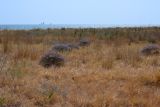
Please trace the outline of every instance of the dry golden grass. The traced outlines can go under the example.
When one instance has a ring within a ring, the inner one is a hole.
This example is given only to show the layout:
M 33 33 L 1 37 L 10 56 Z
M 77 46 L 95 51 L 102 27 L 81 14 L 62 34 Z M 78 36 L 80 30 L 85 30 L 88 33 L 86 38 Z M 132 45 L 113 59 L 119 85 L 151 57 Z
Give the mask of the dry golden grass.
M 16 31 L 20 32 L 15 35 L 12 34 L 14 31 L 0 31 L 3 35 L 7 32 L 13 32 L 8 34 L 6 39 L 6 37 L 1 35 L 1 40 L 3 40 L 0 45 L 1 58 L 0 61 L 0 107 L 61 107 L 160 107 L 160 56 L 155 56 L 145 57 L 140 55 L 139 50 L 148 43 L 146 41 L 134 42 L 128 45 L 127 36 L 126 39 L 113 40 L 103 37 L 94 36 L 90 36 L 93 33 L 89 33 L 90 35 L 85 37 L 89 38 L 93 42 L 90 46 L 71 51 L 72 52 L 66 52 L 60 53 L 66 58 L 66 62 L 63 67 L 57 68 L 51 67 L 53 68 L 46 69 L 39 65 L 40 57 L 52 47 L 52 41 L 69 41 L 76 42 L 79 38 L 79 36 L 51 36 L 53 35 L 36 36 L 36 34 L 30 38 L 25 36 L 17 36 L 19 34 L 27 33 L 27 31 Z M 59 33 L 67 35 L 70 30 L 67 32 L 59 30 Z M 8 38 L 9 34 L 11 35 L 13 37 Z M 57 34 L 58 30 L 53 33 Z M 49 33 L 53 31 L 48 30 Z M 40 33 L 42 31 L 35 31 Z M 28 31 L 30 33 L 32 31 Z

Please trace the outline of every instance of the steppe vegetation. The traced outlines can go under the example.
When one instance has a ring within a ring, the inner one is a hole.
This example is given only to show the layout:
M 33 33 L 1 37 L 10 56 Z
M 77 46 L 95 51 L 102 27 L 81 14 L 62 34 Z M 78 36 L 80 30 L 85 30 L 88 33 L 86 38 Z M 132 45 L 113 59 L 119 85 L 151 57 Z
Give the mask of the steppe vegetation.
M 160 44 L 160 27 L 147 27 L 145 28 L 118 28 L 96 29 L 64 29 L 66 28 L 58 29 L 50 29 L 44 30 L 36 29 L 27 31 L 25 30 L 19 30 L 15 31 L 11 30 L 4 30 L 0 31 L 0 107 L 160 107 L 160 54 L 145 56 L 140 53 L 140 51 L 144 47 L 149 44 Z M 55 42 L 68 43 L 75 43 L 84 38 L 88 39 L 92 42 L 89 46 L 83 47 L 69 51 L 59 52 L 65 59 L 64 65 L 60 67 L 55 67 L 45 68 L 39 64 L 41 58 L 48 50 L 52 49 Z

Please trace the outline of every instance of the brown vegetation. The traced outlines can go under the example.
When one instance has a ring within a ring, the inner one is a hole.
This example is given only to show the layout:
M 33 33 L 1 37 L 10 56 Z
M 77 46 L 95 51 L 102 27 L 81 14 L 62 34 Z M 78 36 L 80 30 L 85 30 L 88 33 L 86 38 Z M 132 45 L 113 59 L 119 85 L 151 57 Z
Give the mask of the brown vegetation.
M 97 29 L 53 29 L 42 30 L 38 29 L 27 31 L 10 31 L 6 30 L 0 31 L 0 107 L 160 107 L 160 55 L 152 56 L 143 56 L 139 53 L 141 49 L 148 44 L 152 43 L 159 44 L 160 38 L 160 28 L 156 27 L 151 28 L 119 28 Z M 47 69 L 39 65 L 39 62 L 42 56 L 51 49 L 54 41 L 59 41 L 63 43 L 77 43 L 82 38 L 86 38 L 92 41 L 91 45 L 85 47 L 81 47 L 72 51 L 59 53 L 64 56 L 67 62 L 61 67 L 52 67 Z

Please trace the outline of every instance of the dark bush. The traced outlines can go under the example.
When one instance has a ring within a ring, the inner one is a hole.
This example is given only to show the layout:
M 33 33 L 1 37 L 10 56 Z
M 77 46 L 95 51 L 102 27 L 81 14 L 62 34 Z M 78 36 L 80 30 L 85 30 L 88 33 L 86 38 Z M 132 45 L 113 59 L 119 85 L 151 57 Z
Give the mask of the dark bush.
M 145 47 L 141 50 L 141 54 L 146 55 L 155 55 L 160 54 L 160 46 L 155 44 L 151 44 Z
M 70 48 L 68 44 L 58 43 L 57 45 L 56 43 L 52 49 L 58 51 L 71 51 L 71 46 Z
M 79 46 L 89 46 L 90 45 L 90 41 L 87 39 L 81 39 L 79 43 Z
M 43 56 L 42 57 L 40 61 L 40 65 L 41 65 L 46 68 L 53 66 L 59 66 L 57 67 L 64 65 L 64 57 L 57 53 L 58 52 L 52 51 L 50 51 Z
M 77 44 L 68 44 L 68 46 L 72 49 L 79 49 L 79 45 Z

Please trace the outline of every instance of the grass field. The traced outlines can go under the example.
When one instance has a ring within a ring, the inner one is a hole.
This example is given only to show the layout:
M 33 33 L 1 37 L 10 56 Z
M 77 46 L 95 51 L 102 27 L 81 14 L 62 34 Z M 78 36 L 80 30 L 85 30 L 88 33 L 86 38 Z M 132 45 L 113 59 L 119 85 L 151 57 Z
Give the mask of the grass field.
M 159 44 L 160 42 L 160 28 L 156 27 L 149 27 L 147 28 L 119 28 L 97 29 L 66 29 L 64 28 L 51 30 L 53 29 L 42 30 L 38 29 L 27 31 L 16 31 L 6 30 L 0 31 L 0 107 L 160 107 L 160 55 L 152 56 L 143 56 L 139 53 L 141 49 L 148 44 L 154 43 Z M 54 42 L 70 42 L 77 43 L 82 38 L 88 38 L 91 42 L 91 46 L 85 47 L 69 52 L 64 52 L 60 53 L 65 57 L 65 64 L 61 67 L 53 67 L 46 69 L 39 65 L 39 62 L 42 55 L 52 48 Z

